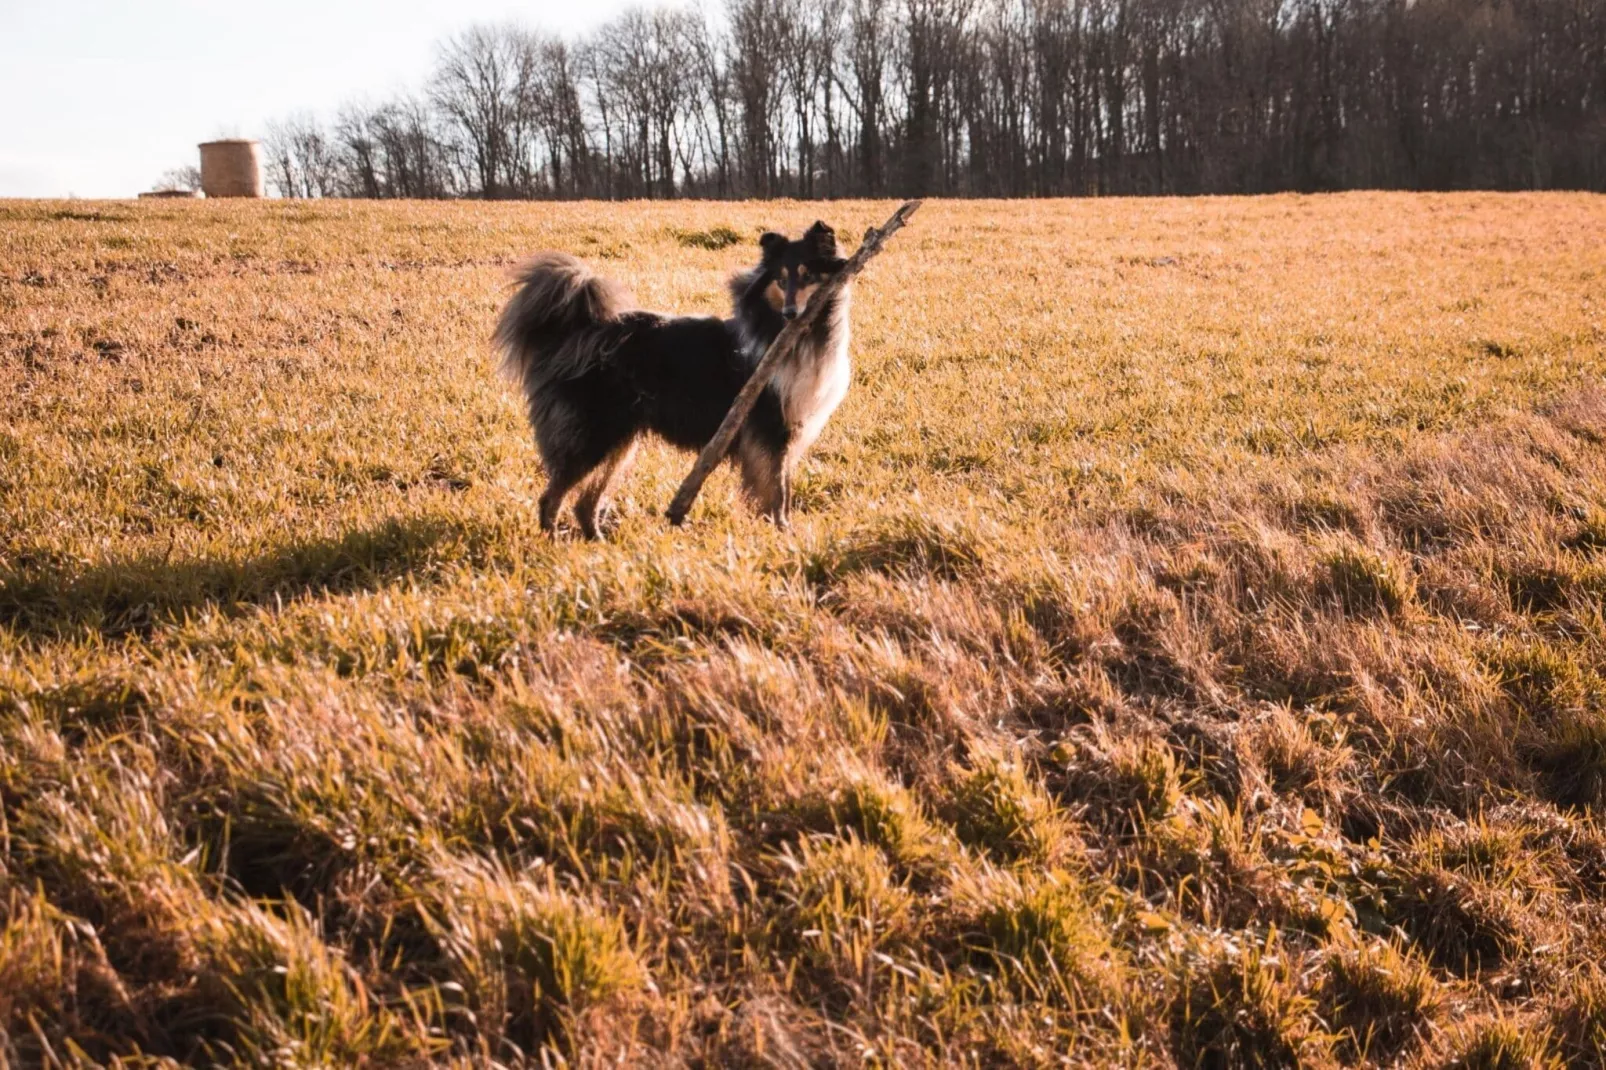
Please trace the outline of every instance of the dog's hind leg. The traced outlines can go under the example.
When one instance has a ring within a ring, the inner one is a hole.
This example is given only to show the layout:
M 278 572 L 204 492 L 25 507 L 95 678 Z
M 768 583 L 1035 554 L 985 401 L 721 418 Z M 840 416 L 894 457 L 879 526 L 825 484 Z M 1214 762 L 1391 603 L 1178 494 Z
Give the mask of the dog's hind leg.
M 602 463 L 595 468 L 582 483 L 574 508 L 575 517 L 586 537 L 593 540 L 599 537 L 597 522 L 607 506 L 609 492 L 629 470 L 636 452 L 638 440 L 632 436 L 607 454 Z
M 569 491 L 586 476 L 586 472 L 557 467 L 550 472 L 548 483 L 539 500 L 539 520 L 541 529 L 549 534 L 555 531 L 556 518 Z
M 537 445 L 548 476 L 548 483 L 539 500 L 539 520 L 542 531 L 554 533 L 558 515 L 569 492 L 581 484 L 604 460 L 609 452 L 609 439 L 597 434 L 594 423 L 586 419 L 586 414 L 565 397 L 545 398 L 541 410 L 532 412 L 532 422 L 535 426 Z

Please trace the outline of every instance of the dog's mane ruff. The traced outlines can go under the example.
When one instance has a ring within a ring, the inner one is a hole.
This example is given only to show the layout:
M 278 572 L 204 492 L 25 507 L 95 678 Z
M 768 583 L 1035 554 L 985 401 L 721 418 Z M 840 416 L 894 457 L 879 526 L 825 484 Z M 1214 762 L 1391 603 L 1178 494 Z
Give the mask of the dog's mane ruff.
M 750 302 L 763 302 L 762 285 L 768 274 L 761 265 L 732 275 L 728 281 L 728 287 L 732 300 L 733 320 L 741 349 L 755 361 L 761 357 L 775 335 L 766 337 L 762 324 L 755 322 L 756 315 L 774 311 L 765 303 L 761 311 Z
M 537 255 L 516 269 L 517 290 L 505 308 L 494 333 L 494 342 L 503 352 L 500 370 L 532 399 L 541 383 L 575 378 L 608 358 L 611 332 L 597 329 L 617 323 L 633 304 L 628 292 L 618 284 L 595 274 L 581 261 L 564 253 L 550 252 Z
M 734 305 L 740 305 L 751 288 L 766 275 L 764 267 L 760 265 L 745 270 L 737 272 L 729 278 L 727 285 Z

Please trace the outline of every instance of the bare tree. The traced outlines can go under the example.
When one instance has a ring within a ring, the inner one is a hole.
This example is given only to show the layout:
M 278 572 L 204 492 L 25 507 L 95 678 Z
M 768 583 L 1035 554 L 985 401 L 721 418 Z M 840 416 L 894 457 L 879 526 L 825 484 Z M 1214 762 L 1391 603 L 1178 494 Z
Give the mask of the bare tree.
M 431 88 L 433 102 L 454 126 L 473 169 L 472 178 L 479 195 L 491 200 L 511 193 L 517 181 L 528 79 L 534 75 L 527 37 L 517 26 L 475 26 L 442 43 Z
M 314 198 L 334 195 L 340 170 L 334 144 L 329 134 L 316 117 L 308 113 L 301 113 L 284 121 L 269 124 L 263 143 L 269 182 L 283 198 Z
M 178 190 L 197 191 L 201 189 L 201 174 L 198 166 L 192 164 L 170 169 L 161 175 L 154 188 L 160 190 Z
M 688 26 L 688 46 L 694 73 L 690 83 L 695 98 L 692 112 L 702 144 L 702 150 L 711 172 L 713 191 L 720 198 L 734 194 L 733 143 L 736 136 L 733 113 L 735 104 L 730 76 L 731 48 L 729 38 L 712 28 L 705 12 L 696 23 Z
M 782 114 L 786 91 L 780 57 L 788 39 L 785 0 L 730 0 L 728 15 L 731 37 L 731 79 L 738 111 L 741 136 L 740 147 L 746 194 L 771 197 L 781 192 L 781 138 L 784 122 Z
M 859 128 L 858 147 L 860 174 L 859 189 L 872 197 L 885 192 L 886 174 L 884 134 L 887 123 L 887 82 L 894 30 L 891 0 L 849 0 L 848 31 L 849 43 L 844 73 L 839 75 L 839 82 Z
M 570 46 L 557 38 L 539 38 L 532 40 L 536 71 L 526 88 L 525 107 L 533 117 L 544 150 L 548 189 L 554 197 L 577 196 L 584 190 L 591 153 L 582 106 L 578 66 Z
M 375 116 L 373 110 L 361 105 L 348 105 L 341 110 L 334 127 L 334 137 L 342 164 L 340 186 L 346 196 L 366 198 L 378 198 L 386 195 L 380 173 L 380 141 L 375 128 Z

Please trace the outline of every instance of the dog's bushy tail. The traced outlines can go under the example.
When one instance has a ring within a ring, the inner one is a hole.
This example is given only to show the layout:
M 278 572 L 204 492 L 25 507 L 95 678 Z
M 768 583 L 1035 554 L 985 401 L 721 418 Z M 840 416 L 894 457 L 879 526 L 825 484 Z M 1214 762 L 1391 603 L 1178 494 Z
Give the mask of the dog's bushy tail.
M 538 255 L 517 269 L 518 289 L 503 311 L 493 338 L 503 355 L 500 369 L 533 399 L 541 384 L 580 376 L 607 358 L 607 340 L 600 328 L 615 322 L 629 307 L 629 297 L 619 285 L 594 274 L 584 263 L 563 253 L 551 252 Z

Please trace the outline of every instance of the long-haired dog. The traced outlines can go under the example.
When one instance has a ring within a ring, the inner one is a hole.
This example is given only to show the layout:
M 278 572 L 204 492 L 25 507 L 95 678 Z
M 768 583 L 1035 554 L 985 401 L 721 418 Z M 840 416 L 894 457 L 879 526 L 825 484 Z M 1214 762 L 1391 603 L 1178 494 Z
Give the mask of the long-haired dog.
M 523 390 L 535 439 L 550 481 L 539 499 L 540 524 L 550 532 L 567 494 L 578 487 L 574 515 L 585 536 L 595 539 L 609 493 L 628 469 L 643 432 L 651 432 L 683 450 L 700 450 L 712 437 L 763 353 L 788 321 L 804 309 L 820 284 L 844 266 L 831 227 L 818 221 L 796 242 L 772 231 L 761 236 L 761 263 L 730 279 L 733 318 L 675 316 L 635 309 L 625 291 L 565 253 L 539 254 L 519 271 L 518 289 L 503 312 L 494 336 L 503 353 L 503 369 Z M 844 287 L 766 385 L 732 447 L 745 492 L 758 510 L 783 525 L 789 520 L 793 471 L 846 393 L 850 381 L 848 293 Z

